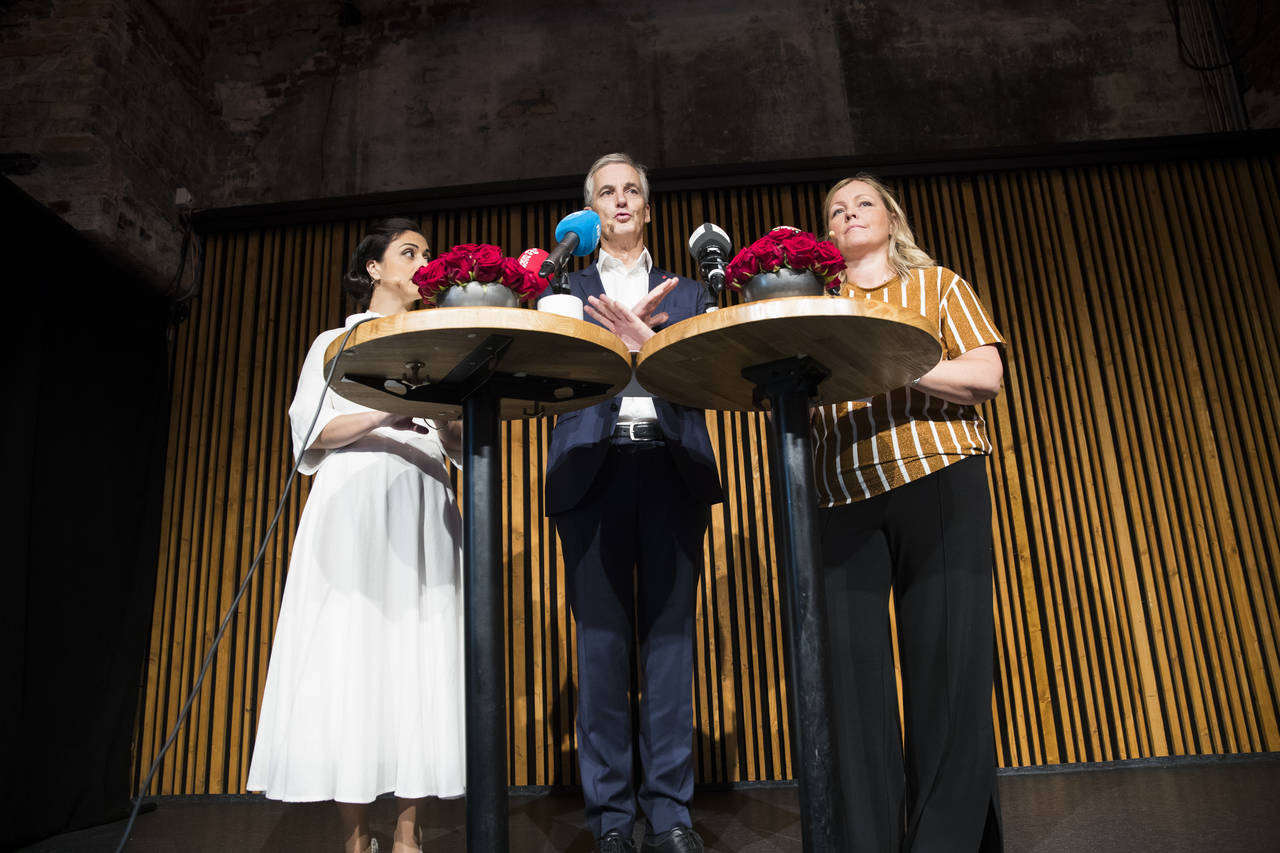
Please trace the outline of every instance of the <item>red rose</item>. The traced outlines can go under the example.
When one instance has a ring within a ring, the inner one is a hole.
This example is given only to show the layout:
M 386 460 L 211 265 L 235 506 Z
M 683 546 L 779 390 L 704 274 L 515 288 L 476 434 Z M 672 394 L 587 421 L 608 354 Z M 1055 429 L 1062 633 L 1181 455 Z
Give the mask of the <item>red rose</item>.
M 497 280 L 502 274 L 504 258 L 501 249 L 497 246 L 486 244 L 474 246 L 472 253 L 474 260 L 474 273 L 476 281 L 485 282 L 491 282 Z
M 785 257 L 781 246 L 768 236 L 752 244 L 749 248 L 750 254 L 757 266 L 756 272 L 773 272 L 783 266 Z
M 495 280 L 499 281 L 505 286 L 518 292 L 524 283 L 524 270 L 519 264 L 517 259 L 511 258 L 503 258 L 501 264 L 500 274 Z
M 818 242 L 810 233 L 797 231 L 783 238 L 781 242 L 786 258 L 788 267 L 798 271 L 810 269 L 818 258 Z
M 447 278 L 451 284 L 467 283 L 473 279 L 474 265 L 474 260 L 470 252 L 463 250 L 467 247 L 460 246 L 453 249 L 441 256 L 438 260 L 443 262 Z
M 818 241 L 817 246 L 817 255 L 813 269 L 825 279 L 825 283 L 829 284 L 836 279 L 845 267 L 845 260 L 837 247 L 829 241 Z
M 837 248 L 829 242 L 816 239 L 813 235 L 790 226 L 779 226 L 771 230 L 763 237 L 741 250 L 726 267 L 726 281 L 730 286 L 740 287 L 756 274 L 774 272 L 783 267 L 800 272 L 811 271 L 828 283 L 835 279 L 844 268 L 844 260 Z
M 762 272 L 774 272 L 782 265 L 784 256 L 780 246 L 770 236 L 766 235 L 738 252 L 726 267 L 726 280 L 730 286 L 740 287 L 751 277 Z
M 446 274 L 446 266 L 442 258 L 438 258 L 421 267 L 414 273 L 412 280 L 417 287 L 421 297 L 425 300 L 433 300 L 437 293 L 449 285 Z
M 530 270 L 523 267 L 516 258 L 503 258 L 502 265 L 501 282 L 516 293 L 522 300 L 529 300 L 539 295 L 546 286 L 547 282 Z
M 535 271 L 526 269 L 526 298 L 530 300 L 538 298 L 550 287 L 551 283 L 549 278 L 539 275 Z
M 539 298 L 549 290 L 551 283 L 549 278 L 537 274 L 528 270 L 528 275 L 529 289 L 527 298 L 531 300 Z

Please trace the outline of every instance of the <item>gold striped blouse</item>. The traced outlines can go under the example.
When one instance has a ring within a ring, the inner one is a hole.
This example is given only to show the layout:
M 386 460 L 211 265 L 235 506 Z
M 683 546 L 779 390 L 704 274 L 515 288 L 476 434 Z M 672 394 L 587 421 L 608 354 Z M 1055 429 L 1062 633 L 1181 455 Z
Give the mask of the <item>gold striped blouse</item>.
M 816 410 L 812 423 L 818 506 L 831 507 L 869 498 L 941 469 L 968 456 L 991 453 L 985 421 L 975 407 L 953 403 L 933 396 L 910 384 L 863 400 L 826 405 Z M 956 273 L 943 267 L 914 268 L 907 277 L 893 279 L 872 290 L 844 284 L 840 296 L 877 300 L 915 310 L 929 319 L 943 345 L 943 357 L 948 360 L 981 345 L 1006 343 L 970 285 Z

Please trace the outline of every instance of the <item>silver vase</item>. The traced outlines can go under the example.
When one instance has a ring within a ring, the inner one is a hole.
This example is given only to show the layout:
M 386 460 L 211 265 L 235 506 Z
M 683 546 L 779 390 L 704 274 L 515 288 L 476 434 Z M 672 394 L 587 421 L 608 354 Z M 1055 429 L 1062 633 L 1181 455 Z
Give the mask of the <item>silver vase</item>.
M 519 302 L 515 291 L 499 283 L 481 283 L 473 281 L 465 285 L 453 285 L 440 292 L 436 299 L 437 307 L 467 307 L 486 306 L 515 308 Z
M 804 296 L 821 296 L 824 291 L 823 284 L 812 271 L 797 271 L 786 268 L 782 268 L 774 272 L 761 273 L 751 277 L 742 285 L 742 293 L 745 301 L 753 301 L 770 298 Z

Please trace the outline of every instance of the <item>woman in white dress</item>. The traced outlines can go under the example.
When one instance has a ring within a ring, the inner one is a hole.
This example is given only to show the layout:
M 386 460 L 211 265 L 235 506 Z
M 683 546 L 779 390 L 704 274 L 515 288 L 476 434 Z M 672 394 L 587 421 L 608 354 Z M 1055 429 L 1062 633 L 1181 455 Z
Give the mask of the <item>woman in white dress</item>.
M 247 788 L 288 802 L 337 801 L 347 853 L 375 850 L 367 822 L 368 804 L 382 793 L 394 792 L 399 806 L 392 853 L 417 852 L 417 810 L 426 796 L 457 797 L 464 793 L 461 522 L 445 459 L 460 455 L 460 432 L 457 421 L 429 430 L 408 418 L 371 410 L 325 390 L 324 351 L 345 329 L 322 332 L 308 352 L 289 415 L 301 473 L 317 475 L 298 526 L 271 655 Z M 411 275 L 430 259 L 426 239 L 409 220 L 387 220 L 372 229 L 356 248 L 343 284 L 370 311 L 347 318 L 346 328 L 365 317 L 406 312 L 419 297 Z M 308 438 L 307 431 L 318 408 L 321 412 Z

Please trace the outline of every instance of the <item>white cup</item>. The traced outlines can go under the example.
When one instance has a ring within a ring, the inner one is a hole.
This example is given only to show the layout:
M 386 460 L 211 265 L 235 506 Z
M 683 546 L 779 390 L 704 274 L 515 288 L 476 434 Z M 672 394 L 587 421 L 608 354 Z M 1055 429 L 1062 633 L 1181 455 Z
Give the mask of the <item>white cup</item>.
M 542 297 L 538 302 L 537 310 L 552 313 L 581 320 L 583 319 L 583 301 L 572 294 L 550 294 Z

